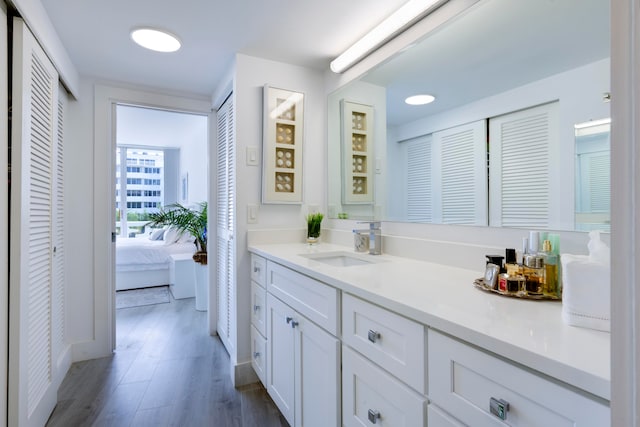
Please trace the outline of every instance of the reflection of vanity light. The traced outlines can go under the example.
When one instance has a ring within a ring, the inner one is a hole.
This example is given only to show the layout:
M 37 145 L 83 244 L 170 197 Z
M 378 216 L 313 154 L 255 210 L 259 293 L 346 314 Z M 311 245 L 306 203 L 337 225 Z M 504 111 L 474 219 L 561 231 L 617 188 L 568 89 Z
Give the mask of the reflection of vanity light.
M 405 99 L 405 103 L 409 105 L 423 105 L 428 104 L 434 101 L 435 97 L 431 95 L 427 94 L 419 94 L 421 95 L 416 95 L 408 97 Z
M 410 0 L 379 24 L 334 60 L 330 65 L 331 70 L 336 73 L 341 73 L 360 60 L 387 41 L 407 28 L 418 20 L 422 18 L 436 6 L 442 2 L 442 0 Z

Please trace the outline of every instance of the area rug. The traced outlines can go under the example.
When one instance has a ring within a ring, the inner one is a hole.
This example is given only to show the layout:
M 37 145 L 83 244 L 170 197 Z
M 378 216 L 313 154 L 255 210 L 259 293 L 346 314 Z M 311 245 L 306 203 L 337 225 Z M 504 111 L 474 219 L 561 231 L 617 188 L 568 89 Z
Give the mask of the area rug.
M 116 293 L 116 308 L 119 309 L 167 303 L 171 302 L 168 287 L 168 286 L 157 287 L 118 291 Z

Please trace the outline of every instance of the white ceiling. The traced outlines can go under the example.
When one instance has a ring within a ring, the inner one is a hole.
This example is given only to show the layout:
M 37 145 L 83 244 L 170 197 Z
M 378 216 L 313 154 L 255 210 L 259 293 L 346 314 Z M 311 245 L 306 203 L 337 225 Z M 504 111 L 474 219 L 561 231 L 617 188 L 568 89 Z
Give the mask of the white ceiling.
M 405 0 L 182 0 L 41 0 L 71 58 L 81 75 L 207 96 L 211 95 L 231 63 L 236 52 L 321 70 L 328 69 L 328 63 L 374 26 L 402 5 Z M 148 51 L 134 44 L 129 35 L 131 29 L 138 26 L 152 26 L 165 29 L 179 36 L 183 44 L 182 50 L 172 54 Z

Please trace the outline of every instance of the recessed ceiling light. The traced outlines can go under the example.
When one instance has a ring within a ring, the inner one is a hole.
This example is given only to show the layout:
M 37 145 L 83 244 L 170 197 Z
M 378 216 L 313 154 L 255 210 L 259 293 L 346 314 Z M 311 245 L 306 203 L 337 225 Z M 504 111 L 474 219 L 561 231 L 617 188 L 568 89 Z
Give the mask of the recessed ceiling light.
M 177 37 L 167 32 L 151 28 L 137 28 L 131 31 L 131 39 L 139 45 L 148 49 L 160 52 L 174 52 L 181 48 L 181 44 Z
M 409 104 L 410 105 L 423 105 L 428 104 L 434 101 L 435 97 L 431 95 L 425 94 L 420 94 L 422 95 L 417 95 L 411 96 L 405 99 L 405 103 Z

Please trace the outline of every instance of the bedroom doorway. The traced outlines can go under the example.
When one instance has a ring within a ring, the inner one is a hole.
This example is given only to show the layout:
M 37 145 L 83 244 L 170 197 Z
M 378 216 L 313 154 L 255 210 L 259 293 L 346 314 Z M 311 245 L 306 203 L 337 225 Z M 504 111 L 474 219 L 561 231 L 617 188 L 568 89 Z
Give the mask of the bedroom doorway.
M 178 274 L 184 283 L 190 284 L 196 278 L 184 264 L 193 262 L 190 258 L 195 250 L 195 245 L 190 235 L 178 236 L 168 230 L 151 228 L 147 225 L 150 214 L 170 205 L 177 204 L 187 207 L 199 206 L 208 201 L 208 115 L 190 113 L 125 104 L 115 104 L 115 166 L 112 205 L 115 209 L 115 275 L 116 349 L 122 345 L 121 340 L 129 340 L 132 328 L 131 319 L 140 317 L 134 309 L 145 307 L 141 312 L 153 313 L 153 305 L 177 303 L 194 306 L 194 292 L 172 289 L 169 285 Z

